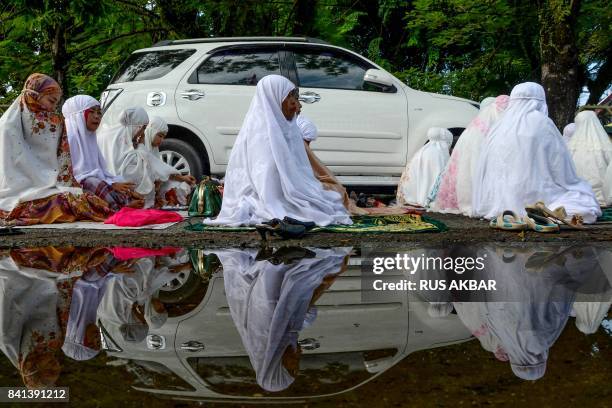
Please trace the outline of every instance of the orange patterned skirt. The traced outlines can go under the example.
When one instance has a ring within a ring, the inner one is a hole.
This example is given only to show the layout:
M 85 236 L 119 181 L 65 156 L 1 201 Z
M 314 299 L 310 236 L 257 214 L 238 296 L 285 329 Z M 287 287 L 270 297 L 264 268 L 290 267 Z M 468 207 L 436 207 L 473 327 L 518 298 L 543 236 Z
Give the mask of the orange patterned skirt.
M 78 196 L 71 193 L 62 193 L 48 197 L 22 203 L 18 205 L 10 212 L 0 210 L 0 220 L 22 226 L 40 224 L 65 223 L 79 221 L 92 221 L 101 222 L 113 214 L 105 200 L 89 193 L 84 193 Z

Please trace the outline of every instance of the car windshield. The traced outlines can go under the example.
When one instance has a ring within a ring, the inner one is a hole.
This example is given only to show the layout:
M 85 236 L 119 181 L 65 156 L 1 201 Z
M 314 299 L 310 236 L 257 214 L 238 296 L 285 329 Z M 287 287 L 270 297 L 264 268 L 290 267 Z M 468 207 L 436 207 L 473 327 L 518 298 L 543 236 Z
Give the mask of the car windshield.
M 188 58 L 195 53 L 195 49 L 183 49 L 179 50 L 167 50 L 133 53 L 121 67 L 113 79 L 111 83 L 117 83 L 157 79 L 167 74 Z

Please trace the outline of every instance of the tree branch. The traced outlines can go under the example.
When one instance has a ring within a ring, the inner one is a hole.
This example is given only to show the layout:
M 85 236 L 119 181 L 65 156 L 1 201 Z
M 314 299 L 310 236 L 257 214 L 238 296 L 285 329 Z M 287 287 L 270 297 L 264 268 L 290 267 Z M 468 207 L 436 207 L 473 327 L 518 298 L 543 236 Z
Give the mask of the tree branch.
M 168 32 L 164 29 L 154 28 L 156 29 L 149 29 L 136 31 L 128 33 L 124 33 L 98 42 L 94 44 L 89 44 L 85 46 L 69 52 L 68 54 L 69 58 L 71 58 L 80 53 L 88 49 L 93 48 L 113 42 L 119 39 L 141 34 L 149 33 L 159 31 Z

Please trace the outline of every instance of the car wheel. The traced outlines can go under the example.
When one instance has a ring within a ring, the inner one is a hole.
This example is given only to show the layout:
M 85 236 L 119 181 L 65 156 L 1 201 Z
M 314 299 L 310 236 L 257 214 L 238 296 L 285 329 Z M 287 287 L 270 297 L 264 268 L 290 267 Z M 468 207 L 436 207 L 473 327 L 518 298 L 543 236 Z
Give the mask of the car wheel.
M 163 161 L 177 170 L 183 175 L 191 175 L 199 179 L 203 174 L 204 165 L 200 156 L 196 150 L 189 144 L 179 139 L 165 139 L 160 147 L 160 154 L 162 161 Z
M 198 291 L 199 288 L 205 284 L 196 272 L 192 270 L 178 272 L 175 278 L 165 284 L 160 288 L 158 297 L 161 302 L 170 304 L 179 303 L 185 300 Z

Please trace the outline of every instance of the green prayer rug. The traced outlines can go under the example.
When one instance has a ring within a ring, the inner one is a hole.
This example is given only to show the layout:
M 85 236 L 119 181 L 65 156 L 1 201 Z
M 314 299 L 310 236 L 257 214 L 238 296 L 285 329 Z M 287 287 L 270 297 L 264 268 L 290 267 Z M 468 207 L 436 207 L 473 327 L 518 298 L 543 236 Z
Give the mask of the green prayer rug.
M 602 215 L 597 219 L 596 223 L 612 223 L 612 207 L 605 207 L 607 208 L 602 208 Z
M 434 219 L 424 216 L 408 214 L 401 215 L 390 215 L 372 216 L 368 215 L 351 217 L 353 225 L 331 225 L 324 227 L 316 227 L 308 232 L 322 232 L 345 233 L 363 234 L 370 233 L 406 233 L 439 232 L 448 231 L 447 226 L 443 223 Z M 227 232 L 248 232 L 255 231 L 255 227 L 234 227 L 208 226 L 199 222 L 196 224 L 191 224 L 186 227 L 187 230 L 194 231 Z

